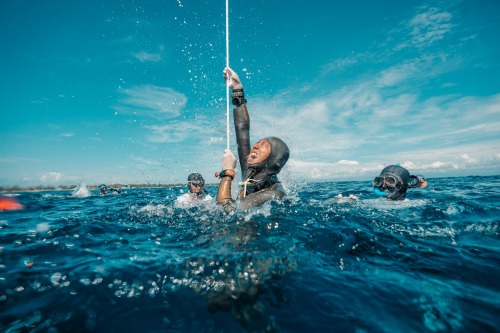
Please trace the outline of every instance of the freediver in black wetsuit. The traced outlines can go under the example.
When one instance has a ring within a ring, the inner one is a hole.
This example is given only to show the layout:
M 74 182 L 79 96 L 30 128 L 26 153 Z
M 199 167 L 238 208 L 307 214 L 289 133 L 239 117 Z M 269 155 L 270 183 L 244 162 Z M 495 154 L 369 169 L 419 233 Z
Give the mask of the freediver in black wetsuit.
M 388 199 L 397 201 L 406 199 L 406 193 L 408 188 L 423 188 L 427 186 L 427 182 L 425 177 L 421 175 L 410 175 L 408 170 L 398 165 L 391 165 L 384 168 L 381 172 L 379 176 L 375 177 L 372 183 L 374 186 L 374 191 L 376 195 L 383 196 Z
M 218 175 L 221 180 L 217 195 L 217 204 L 221 205 L 227 213 L 233 212 L 239 207 L 244 210 L 260 206 L 270 200 L 284 198 L 286 194 L 277 176 L 289 158 L 289 150 L 286 144 L 280 139 L 276 137 L 266 137 L 250 147 L 250 121 L 242 84 L 237 74 L 231 68 L 225 68 L 223 72 L 227 85 L 232 89 L 232 102 L 234 106 L 233 112 L 239 158 L 243 180 L 238 202 L 231 197 L 231 184 L 235 177 L 236 158 L 229 149 L 225 149 L 222 161 L 222 170 Z M 292 269 L 293 263 L 287 256 L 281 257 L 272 256 L 262 259 L 254 258 L 249 250 L 251 265 L 245 266 L 245 260 L 234 260 L 239 273 L 226 284 L 228 287 L 208 292 L 208 304 L 211 311 L 226 311 L 236 318 L 249 332 L 276 332 L 276 326 L 272 317 L 268 315 L 263 304 L 259 300 L 260 293 L 279 281 L 279 277 L 285 274 L 282 267 L 287 267 L 287 272 Z M 259 228 L 255 221 L 246 221 L 231 227 L 231 234 L 228 238 L 230 245 L 241 251 L 257 237 Z M 242 278 L 241 266 L 249 267 L 252 271 L 252 276 L 258 276 L 257 279 Z M 259 263 L 255 265 L 254 260 Z
M 289 158 L 289 150 L 286 144 L 280 139 L 276 137 L 267 137 L 259 141 L 251 149 L 249 136 L 250 120 L 246 104 L 243 87 L 238 76 L 231 68 L 227 67 L 223 72 L 226 83 L 232 90 L 232 103 L 235 107 L 233 111 L 238 149 L 238 153 L 243 179 L 239 203 L 240 208 L 244 210 L 259 206 L 270 200 L 282 198 L 286 195 L 277 177 L 278 174 Z M 222 160 L 222 171 L 218 174 L 221 179 L 217 195 L 217 203 L 223 206 L 226 212 L 233 212 L 237 207 L 236 201 L 231 198 L 231 183 L 235 176 L 236 159 L 230 150 L 226 149 Z

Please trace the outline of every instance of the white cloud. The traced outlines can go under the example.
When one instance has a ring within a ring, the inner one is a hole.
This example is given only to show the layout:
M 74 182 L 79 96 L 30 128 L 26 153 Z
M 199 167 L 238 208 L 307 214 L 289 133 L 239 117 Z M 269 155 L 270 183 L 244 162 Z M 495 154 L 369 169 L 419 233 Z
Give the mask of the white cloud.
M 433 163 L 432 163 L 427 167 L 430 168 L 440 168 L 447 165 L 445 164 L 447 163 L 445 163 L 438 161 Z
M 418 48 L 424 47 L 443 39 L 446 34 L 450 32 L 453 26 L 450 22 L 453 18 L 451 14 L 446 12 L 442 12 L 436 8 L 429 8 L 426 12 L 419 14 L 412 19 L 409 25 L 412 29 L 411 33 L 412 37 L 412 44 Z
M 146 129 L 151 130 L 147 137 L 150 142 L 163 143 L 181 142 L 190 135 L 185 131 L 181 128 L 185 125 L 182 123 L 177 124 L 155 125 L 149 126 L 145 126 Z
M 337 162 L 337 164 L 353 166 L 354 165 L 359 165 L 359 162 L 357 161 L 341 160 Z
M 161 61 L 162 58 L 160 53 L 151 53 L 143 51 L 140 52 L 131 54 L 141 62 L 157 62 Z
M 153 118 L 159 120 L 174 118 L 180 115 L 181 110 L 185 107 L 187 100 L 185 95 L 170 88 L 150 85 L 143 85 L 122 91 L 128 97 L 126 97 L 120 101 L 119 105 L 115 106 L 114 108 L 118 113 L 122 113 Z
M 335 73 L 344 71 L 344 70 L 357 64 L 360 61 L 355 57 L 345 57 L 347 58 L 343 58 L 335 60 L 323 66 L 320 72 L 321 75 L 325 75 L 333 72 Z
M 286 171 L 294 175 L 294 177 L 319 180 L 330 180 L 338 178 L 358 178 L 371 173 L 372 171 L 379 170 L 380 166 L 369 166 L 361 167 L 357 161 L 348 161 L 342 160 L 335 162 L 311 162 L 304 160 L 290 159 L 287 164 Z
M 207 131 L 209 125 L 205 119 L 201 117 L 198 117 L 195 122 L 187 120 L 185 121 L 175 121 L 162 125 L 157 125 L 143 126 L 150 131 L 147 136 L 148 141 L 158 143 L 166 143 L 181 142 L 198 135 Z M 207 141 L 212 141 L 211 138 L 206 138 Z
M 45 104 L 51 101 L 50 99 L 46 98 L 39 98 L 41 99 L 31 101 L 32 104 Z
M 450 33 L 452 29 L 455 25 L 452 23 L 453 17 L 451 13 L 443 11 L 437 8 L 430 8 L 422 7 L 422 12 L 419 13 L 410 20 L 401 24 L 402 28 L 396 32 L 402 35 L 409 35 L 411 39 L 405 39 L 397 44 L 394 48 L 396 51 L 412 47 L 419 49 L 431 46 L 443 39 L 446 35 Z
M 159 165 L 160 163 L 156 160 L 155 160 L 148 158 L 140 157 L 132 155 L 131 154 L 131 159 L 142 164 L 149 165 Z
M 59 182 L 63 179 L 64 175 L 62 173 L 56 172 L 48 172 L 41 175 L 40 180 L 43 182 Z
M 408 61 L 401 64 L 394 66 L 382 71 L 380 74 L 380 78 L 377 83 L 383 86 L 393 86 L 405 81 L 419 73 L 421 66 L 414 61 Z
M 460 156 L 461 160 L 462 158 L 465 163 L 476 163 L 478 160 L 477 159 L 470 156 L 468 155 L 470 154 L 464 154 Z

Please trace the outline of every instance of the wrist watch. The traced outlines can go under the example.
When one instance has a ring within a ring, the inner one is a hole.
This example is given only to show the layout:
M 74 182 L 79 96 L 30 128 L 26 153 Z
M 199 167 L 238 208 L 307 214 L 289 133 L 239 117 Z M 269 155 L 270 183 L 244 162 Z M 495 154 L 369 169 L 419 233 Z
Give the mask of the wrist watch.
M 233 89 L 232 98 L 232 104 L 236 106 L 237 107 L 241 106 L 242 104 L 246 104 L 247 102 L 247 101 L 244 97 L 244 90 L 242 89 Z

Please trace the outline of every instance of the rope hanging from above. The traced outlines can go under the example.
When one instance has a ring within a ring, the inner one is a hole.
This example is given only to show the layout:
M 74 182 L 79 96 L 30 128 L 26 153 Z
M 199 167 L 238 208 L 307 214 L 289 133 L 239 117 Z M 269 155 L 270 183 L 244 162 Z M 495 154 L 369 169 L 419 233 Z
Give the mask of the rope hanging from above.
M 230 149 L 230 116 L 229 118 L 230 112 L 230 105 L 231 107 L 230 98 L 229 86 L 230 85 L 226 84 L 226 133 L 227 149 Z M 229 67 L 229 0 L 226 0 L 226 67 Z M 228 84 L 230 79 L 231 78 L 228 78 Z

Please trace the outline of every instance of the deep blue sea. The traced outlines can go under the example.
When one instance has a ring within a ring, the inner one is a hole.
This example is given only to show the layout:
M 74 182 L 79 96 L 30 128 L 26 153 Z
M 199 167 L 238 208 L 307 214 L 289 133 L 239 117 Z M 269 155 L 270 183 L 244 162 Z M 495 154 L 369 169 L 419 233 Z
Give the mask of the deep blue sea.
M 83 187 L 76 191 L 19 192 L 16 198 L 27 207 L 23 210 L 0 212 L 0 332 L 386 332 L 500 332 L 500 176 L 429 179 L 428 188 L 409 190 L 406 202 L 391 202 L 374 196 L 370 182 L 301 183 L 288 188 L 290 194 L 284 202 L 274 202 L 252 211 L 226 215 L 214 204 L 178 208 L 173 201 L 186 188 L 126 189 L 119 195 L 99 196 Z M 208 187 L 208 191 L 215 197 L 216 187 Z

